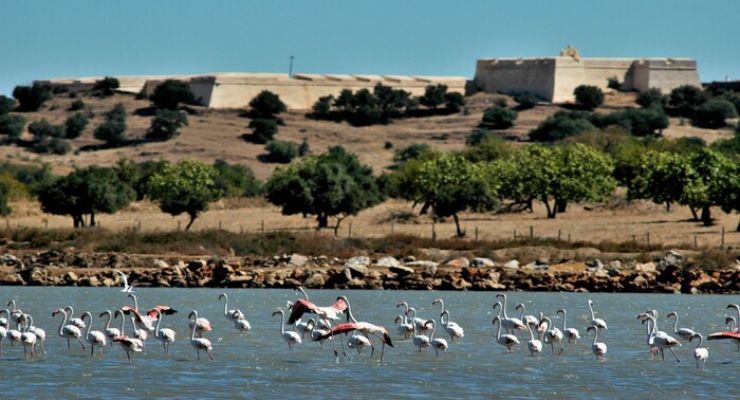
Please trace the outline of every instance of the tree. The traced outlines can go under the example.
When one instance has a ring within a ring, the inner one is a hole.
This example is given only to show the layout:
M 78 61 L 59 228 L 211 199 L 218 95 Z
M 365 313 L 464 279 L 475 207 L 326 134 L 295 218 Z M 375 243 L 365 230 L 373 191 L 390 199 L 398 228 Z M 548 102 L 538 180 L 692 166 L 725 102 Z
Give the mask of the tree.
M 728 119 L 737 117 L 737 111 L 733 103 L 727 100 L 720 98 L 715 98 L 708 100 L 695 108 L 692 117 L 692 123 L 700 127 L 713 128 L 719 128 L 726 125 L 726 120 Z
M 621 84 L 616 76 L 607 79 L 607 87 L 610 89 L 617 90 L 617 91 L 621 90 L 621 88 L 622 84 Z
M 463 94 L 456 92 L 449 92 L 445 94 L 445 98 L 446 108 L 451 111 L 456 112 L 460 110 L 464 107 L 466 103 Z
M 393 160 L 397 165 L 401 165 L 411 160 L 416 159 L 432 151 L 431 147 L 425 143 L 414 143 L 407 146 L 396 150 L 394 155 Z
M 125 133 L 127 128 L 126 121 L 126 111 L 122 104 L 118 102 L 106 115 L 106 120 L 95 129 L 94 136 L 96 139 L 101 140 L 112 146 L 117 146 L 122 144 L 127 140 Z
M 479 126 L 483 128 L 494 129 L 507 129 L 513 126 L 514 122 L 518 118 L 518 113 L 515 111 L 505 107 L 496 106 L 489 108 L 484 112 L 481 122 Z
M 129 204 L 134 199 L 135 194 L 132 188 L 124 182 L 120 180 L 115 170 L 111 168 L 89 167 L 84 169 L 77 170 L 48 184 L 43 185 L 38 191 L 38 197 L 43 212 L 59 215 L 68 215 L 72 217 L 74 228 L 85 226 L 84 215 L 89 215 L 89 226 L 96 226 L 95 214 L 100 213 L 114 213 Z
M 192 104 L 196 101 L 188 83 L 180 80 L 168 79 L 157 86 L 149 99 L 154 103 L 156 107 L 172 110 L 176 110 L 180 103 L 188 104 Z
M 265 150 L 268 152 L 267 159 L 272 162 L 281 163 L 288 163 L 298 156 L 298 147 L 295 143 L 286 141 L 274 140 L 266 143 Z
M 657 88 L 650 88 L 639 93 L 636 99 L 637 104 L 644 108 L 649 108 L 656 107 L 663 108 L 667 102 L 666 97 L 662 93 L 661 89 Z
M 307 138 L 303 138 L 303 139 L 301 143 L 298 147 L 298 156 L 303 157 L 307 156 L 310 152 L 310 146 L 308 142 Z
M 65 154 L 69 151 L 70 145 L 63 140 L 65 136 L 65 127 L 60 125 L 52 125 L 45 119 L 29 124 L 28 129 L 33 136 L 33 150 L 39 153 Z
M 588 110 L 592 110 L 604 103 L 604 95 L 602 91 L 599 87 L 595 86 L 587 85 L 580 85 L 574 89 L 574 93 L 576 104 Z
M 161 160 L 157 161 L 146 161 L 139 163 L 123 158 L 118 160 L 115 169 L 116 173 L 123 182 L 132 187 L 136 194 L 136 200 L 141 201 L 148 195 L 148 186 L 150 178 L 154 175 L 162 171 L 169 163 Z
M 11 98 L 7 97 L 3 95 L 0 95 L 0 116 L 6 115 L 7 114 L 11 111 L 12 111 L 15 106 L 15 101 Z
M 473 162 L 493 161 L 509 157 L 512 153 L 512 146 L 506 141 L 502 139 L 497 135 L 486 131 L 477 130 L 469 136 L 466 142 L 468 146 L 463 153 L 466 158 Z
M 179 129 L 183 126 L 187 126 L 188 122 L 187 115 L 184 113 L 177 110 L 163 109 L 157 109 L 155 115 L 151 122 L 150 127 L 147 132 L 146 137 L 148 140 L 165 141 L 179 135 Z
M 688 206 L 693 210 L 701 210 L 701 220 L 706 227 L 712 225 L 711 206 L 727 206 L 729 199 L 733 199 L 736 193 L 734 192 L 737 166 L 734 162 L 712 150 L 705 149 L 691 156 L 689 163 L 694 173 L 685 188 L 681 203 Z
M 335 236 L 342 220 L 380 202 L 382 197 L 370 167 L 361 164 L 355 155 L 347 152 L 341 147 L 333 147 L 326 153 L 316 156 L 308 156 L 300 162 L 276 170 L 266 184 L 265 189 L 268 200 L 282 209 L 282 213 L 286 215 L 300 214 L 307 215 L 315 215 L 319 229 L 328 227 L 328 217 L 335 217 L 337 221 L 334 227 Z
M 334 98 L 331 94 L 327 96 L 322 96 L 316 101 L 312 107 L 312 113 L 314 117 L 319 118 L 327 118 L 331 113 L 331 109 Z
M 683 155 L 666 152 L 659 152 L 651 151 L 643 156 L 639 174 L 628 184 L 628 198 L 647 198 L 658 204 L 665 204 L 666 210 L 670 211 L 672 203 L 679 202 L 684 196 L 684 192 L 692 177 L 693 171 L 687 157 Z
M 277 94 L 264 90 L 251 100 L 249 104 L 253 118 L 264 119 L 274 119 L 279 114 L 286 111 L 287 109 L 286 105 L 282 102 Z
M 88 124 L 88 120 L 86 116 L 81 112 L 77 112 L 65 120 L 65 138 L 69 139 L 73 139 L 79 137 L 84 130 Z
M 514 96 L 514 101 L 518 102 L 517 110 L 525 110 L 530 109 L 535 107 L 539 100 L 535 95 L 530 94 L 526 93 L 521 93 L 523 94 L 518 94 Z
M 660 108 L 654 107 L 643 109 L 627 109 L 623 111 L 617 111 L 606 115 L 600 114 L 591 114 L 589 120 L 594 126 L 602 128 L 613 125 L 617 125 L 622 127 L 633 135 L 638 136 L 660 135 L 664 129 L 668 127 L 669 123 L 669 118 Z
M 3 115 L 0 115 L 0 134 L 7 135 L 10 140 L 13 141 L 17 140 L 23 132 L 26 123 L 26 119 L 22 116 L 18 115 L 7 114 Z
M 4 182 L 0 182 L 0 216 L 6 216 L 10 214 L 12 210 L 8 205 L 9 193 L 9 186 Z
M 13 96 L 19 103 L 19 111 L 29 112 L 36 111 L 47 101 L 51 98 L 51 89 L 46 85 L 35 83 L 31 86 L 16 86 L 13 91 Z
M 682 117 L 691 118 L 695 109 L 707 100 L 707 95 L 700 88 L 689 85 L 683 85 L 672 90 L 669 96 L 668 104 L 675 114 Z
M 253 172 L 248 166 L 240 164 L 229 164 L 223 160 L 216 160 L 213 165 L 217 173 L 215 180 L 217 189 L 226 197 L 256 197 L 262 193 L 262 184 L 255 176 Z
M 196 218 L 203 212 L 207 210 L 210 203 L 219 199 L 224 194 L 218 189 L 215 179 L 218 173 L 213 167 L 196 161 L 181 161 L 174 165 L 166 165 L 163 170 L 151 176 L 148 186 L 148 195 L 154 202 L 158 203 L 162 211 L 175 216 L 185 213 L 190 217 L 185 230 L 189 230 Z
M 485 170 L 482 164 L 472 163 L 460 155 L 443 153 L 426 160 L 419 160 L 408 167 L 415 172 L 409 173 L 401 172 L 396 179 L 401 179 L 394 184 L 405 189 L 398 192 L 402 198 L 413 201 L 415 205 L 421 205 L 421 214 L 432 211 L 435 217 L 441 218 L 452 217 L 455 221 L 457 237 L 465 237 L 465 232 L 461 229 L 459 221 L 459 213 L 466 210 L 477 211 L 491 210 L 496 203 L 496 188 L 486 177 Z
M 114 91 L 120 87 L 120 83 L 118 79 L 114 77 L 109 77 L 107 76 L 101 80 L 96 81 L 93 87 L 93 91 L 103 97 L 107 97 L 113 95 Z
M 567 137 L 576 135 L 585 132 L 596 130 L 596 127 L 589 121 L 587 113 L 573 113 L 558 111 L 554 115 L 547 118 L 536 128 L 529 133 L 530 140 L 538 142 L 549 142 L 561 140 Z
M 445 103 L 448 87 L 442 84 L 438 84 L 436 85 L 430 85 L 426 86 L 424 94 L 419 98 L 419 103 L 424 106 L 430 108 L 435 109 L 441 105 Z
M 264 144 L 272 140 L 278 131 L 277 121 L 273 119 L 252 119 L 249 124 L 249 128 L 252 129 L 252 135 L 248 139 L 255 143 Z

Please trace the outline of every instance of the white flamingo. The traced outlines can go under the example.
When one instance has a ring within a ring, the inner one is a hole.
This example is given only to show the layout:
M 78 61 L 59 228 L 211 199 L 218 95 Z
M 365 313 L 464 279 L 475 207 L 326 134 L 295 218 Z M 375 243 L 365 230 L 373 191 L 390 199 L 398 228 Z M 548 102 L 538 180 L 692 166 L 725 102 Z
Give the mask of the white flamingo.
M 155 330 L 155 336 L 163 345 L 166 354 L 167 353 L 171 344 L 175 342 L 176 334 L 174 330 L 167 328 L 161 328 L 161 324 L 163 319 L 163 315 L 162 315 L 160 310 L 156 310 L 158 316 L 156 325 Z
M 442 338 L 435 338 L 434 336 L 436 329 L 436 324 L 435 320 L 431 320 L 426 323 L 431 325 L 431 332 L 429 338 L 431 345 L 435 350 L 435 353 L 438 357 L 440 349 L 445 355 L 448 348 L 448 344 L 446 340 Z
M 16 302 L 13 298 L 13 300 L 10 300 L 7 304 L 8 307 L 12 307 L 9 313 L 8 325 L 6 326 L 10 327 L 10 322 L 17 324 L 20 322 L 21 317 L 23 313 L 20 309 L 17 308 Z
M 195 327 L 198 337 L 202 337 L 205 332 L 209 332 L 213 329 L 211 324 L 209 320 L 203 317 L 199 317 L 194 320 L 191 319 L 189 323 L 189 328 Z
M 509 352 L 513 351 L 514 347 L 520 343 L 517 337 L 512 334 L 506 334 L 502 335 L 501 332 L 502 328 L 501 317 L 499 316 L 495 316 L 492 321 L 493 326 L 498 324 L 496 339 L 497 337 L 497 343 L 501 345 L 506 346 Z
M 305 322 L 304 322 L 300 319 L 299 319 L 295 322 L 295 326 L 296 330 L 300 333 L 302 339 L 305 338 L 305 334 L 310 334 L 314 327 L 314 320 L 310 319 Z
M 10 343 L 11 346 L 15 346 L 17 344 L 21 342 L 22 337 L 22 333 L 20 325 L 23 321 L 21 317 L 16 323 L 16 329 L 9 328 L 6 332 L 6 337 Z M 11 314 L 11 316 L 11 322 L 13 319 Z
M 73 338 L 79 343 L 83 350 L 86 348 L 80 339 L 82 335 L 80 328 L 75 325 L 67 323 L 69 317 L 65 309 L 57 309 L 52 313 L 52 317 L 59 313 L 63 314 L 63 319 L 59 326 L 58 335 L 61 337 L 66 339 L 68 344 L 68 350 L 70 350 L 71 345 L 70 343 Z
M 316 314 L 314 321 L 313 328 L 310 334 L 313 341 L 319 341 L 322 349 L 323 349 L 323 344 L 325 339 L 321 338 L 328 334 L 329 334 L 331 328 L 327 326 L 329 324 L 323 324 L 318 321 L 320 317 Z M 332 339 L 333 341 L 333 336 Z
M 533 357 L 537 354 L 541 353 L 543 346 L 543 344 L 541 340 L 535 338 L 531 325 L 527 325 L 528 330 L 530 334 L 530 339 L 527 344 L 531 355 Z
M 454 322 L 450 321 L 450 313 L 445 307 L 444 301 L 441 298 L 433 300 L 432 304 L 440 304 L 442 308 L 440 314 L 440 322 L 450 338 L 451 341 L 455 341 L 457 339 L 462 339 L 464 336 L 464 331 L 462 327 L 458 324 Z
M 37 336 L 28 329 L 33 325 L 33 320 L 31 316 L 27 314 L 22 314 L 21 320 L 24 324 L 24 328 L 21 335 L 21 342 L 24 348 L 24 358 L 26 358 L 28 350 L 30 349 L 30 353 L 31 359 L 36 355 L 35 348 L 37 341 Z
M 735 318 L 735 317 L 730 316 L 726 316 L 725 320 L 725 324 L 729 327 L 729 331 L 734 332 L 732 331 L 736 331 L 737 322 Z M 737 350 L 740 351 L 740 339 L 735 338 L 734 341 L 737 345 Z M 710 340 L 712 339 L 710 334 Z
M 651 320 L 653 329 L 650 336 L 648 341 L 651 346 L 656 348 L 660 351 L 662 360 L 665 360 L 664 355 L 664 350 L 667 349 L 674 355 L 676 361 L 680 363 L 680 360 L 676 353 L 674 352 L 673 347 L 682 346 L 676 339 L 662 331 L 657 331 L 655 323 L 655 318 L 650 314 L 649 319 Z
M 231 322 L 235 323 L 239 320 L 244 319 L 244 315 L 241 310 L 237 309 L 233 309 L 229 310 L 228 307 L 228 297 L 226 293 L 222 293 L 219 297 L 219 300 L 224 300 L 224 306 L 223 311 L 225 318 Z
M 113 314 L 110 310 L 106 310 L 98 316 L 101 318 L 107 316 L 104 333 L 110 341 L 110 346 L 113 346 L 113 337 L 121 336 L 121 332 L 118 328 L 113 328 L 110 326 Z M 117 316 L 120 312 L 122 316 L 121 310 L 116 310 L 116 314 Z
M 506 294 L 499 293 L 496 296 L 497 299 L 502 297 L 502 302 L 494 304 L 493 309 L 500 308 L 499 317 L 501 318 L 500 322 L 508 333 L 512 333 L 514 329 L 525 331 L 523 330 L 527 330 L 527 326 L 519 319 L 514 317 L 508 317 L 506 309 L 507 307 L 507 298 Z
M 414 346 L 417 347 L 419 352 L 420 352 L 422 348 L 427 348 L 431 345 L 430 338 L 425 335 L 420 333 L 416 325 L 414 323 L 414 335 L 412 339 Z
M 592 351 L 594 355 L 595 355 L 597 359 L 603 359 L 606 354 L 608 349 L 606 344 L 602 342 L 597 342 L 598 332 L 598 328 L 592 325 L 592 326 L 587 327 L 587 332 L 594 331 L 594 336 L 592 344 Z
M 103 356 L 103 348 L 107 345 L 106 338 L 105 334 L 98 330 L 92 330 L 92 317 L 90 312 L 84 312 L 81 319 L 83 320 L 88 316 L 87 326 L 87 330 L 85 336 L 86 340 L 90 346 L 91 350 L 91 356 L 94 356 L 94 352 L 95 346 L 100 347 L 100 355 Z
M 247 320 L 243 318 L 236 321 L 234 323 L 235 328 L 239 331 L 240 334 L 246 334 L 251 330 L 251 326 L 248 320 Z
M 347 345 L 350 349 L 356 349 L 359 355 L 362 349 L 373 346 L 370 341 L 369 338 L 355 331 L 348 340 Z
M 280 330 L 281 336 L 285 341 L 288 345 L 290 350 L 292 351 L 294 346 L 302 343 L 301 337 L 297 332 L 291 331 L 286 331 L 284 322 L 285 318 L 285 313 L 283 309 L 274 311 L 272 315 L 275 316 L 279 314 L 281 317 L 281 321 Z
M 33 318 L 29 315 L 26 314 L 29 320 L 28 323 L 29 324 L 27 328 L 29 332 L 33 333 L 37 338 L 36 342 L 36 346 L 41 346 L 41 351 L 44 355 L 46 353 L 45 344 L 46 339 L 47 335 L 46 336 L 46 331 L 41 328 L 37 327 L 33 325 Z
M 428 334 L 430 329 L 426 324 L 427 320 L 417 317 L 417 310 L 413 307 L 409 307 L 406 314 L 409 315 L 410 320 L 408 321 L 415 326 L 415 329 L 421 333 Z
M 673 328 L 673 333 L 679 335 L 682 339 L 691 341 L 690 340 L 696 333 L 693 329 L 685 328 L 677 329 L 679 316 L 676 312 L 671 312 L 667 315 L 666 319 L 670 319 L 671 316 L 675 317 Z
M 123 284 L 123 288 L 119 291 L 126 293 L 134 293 L 133 287 L 134 288 L 133 284 L 129 286 L 128 279 L 128 278 L 126 274 L 120 271 L 116 270 L 113 271 L 120 276 Z
M 69 312 L 69 318 L 68 322 L 73 325 L 77 327 L 81 330 L 83 330 L 87 327 L 85 323 L 81 318 L 77 318 L 73 317 L 74 311 L 73 307 L 71 306 L 66 306 L 64 309 Z
M 6 337 L 7 333 L 7 319 L 5 319 L 5 323 L 4 324 L 0 324 L 0 357 L 2 357 L 2 340 Z M 1 310 L 0 311 L 0 316 L 4 313 L 8 315 L 9 315 L 9 310 L 5 309 Z
M 604 320 L 600 318 L 595 318 L 595 316 L 592 305 L 593 305 L 593 301 L 589 299 L 588 301 L 588 305 L 590 310 L 591 316 L 591 326 L 593 326 L 603 330 L 607 330 L 608 329 L 605 320 Z
M 145 348 L 146 341 L 148 338 L 148 334 L 147 330 L 143 329 L 139 329 L 137 325 L 136 316 L 131 314 L 130 318 L 133 331 L 134 335 L 134 338 L 140 340 L 142 348 Z M 125 316 L 124 319 L 125 321 Z
M 703 336 L 699 333 L 694 333 L 694 335 L 689 339 L 689 343 L 694 337 L 698 337 L 699 342 L 694 350 L 693 354 L 696 361 L 697 368 L 699 368 L 700 362 L 702 363 L 701 369 L 704 370 L 706 365 L 706 362 L 709 356 L 709 352 L 707 348 L 703 348 L 701 347 L 703 340 Z
M 554 355 L 554 345 L 557 343 L 560 347 L 559 355 L 563 354 L 564 348 L 562 342 L 564 336 L 561 330 L 553 326 L 551 319 L 548 317 L 544 317 L 542 323 L 548 325 L 544 333 L 544 341 L 551 345 L 552 354 Z
M 538 326 L 540 322 L 536 316 L 532 315 L 524 315 L 525 309 L 526 309 L 524 304 L 520 302 L 514 309 L 520 311 L 520 318 L 519 318 L 523 323 L 527 325 Z
M 567 311 L 564 309 L 560 309 L 555 313 L 559 313 L 563 315 L 562 331 L 567 338 L 569 343 L 576 343 L 579 338 L 580 340 L 580 334 L 576 328 L 567 328 L 566 325 Z
M 10 310 L 8 309 L 1 309 L 0 312 L 0 327 L 7 329 L 9 325 L 8 319 L 10 315 Z M 2 317 L 1 315 L 5 313 L 7 317 Z
M 121 321 L 120 336 L 114 337 L 112 340 L 119 343 L 126 354 L 130 364 L 134 364 L 134 357 L 135 353 L 143 351 L 144 346 L 143 342 L 139 339 L 135 338 L 131 338 L 125 335 L 125 322 L 126 318 L 121 310 L 116 310 L 116 316 L 121 315 Z
M 413 333 L 414 329 L 414 325 L 408 322 L 407 316 L 404 312 L 404 314 L 400 314 L 396 317 L 394 321 L 397 325 L 397 330 L 399 335 L 404 337 L 404 339 L 408 339 Z
M 192 320 L 192 327 L 190 339 L 190 343 L 197 352 L 197 360 L 199 360 L 200 351 L 205 351 L 208 355 L 211 360 L 215 360 L 215 359 L 212 353 L 212 346 L 210 340 L 203 338 L 196 338 L 195 336 L 197 328 L 198 313 L 195 309 L 189 314 L 188 318 Z

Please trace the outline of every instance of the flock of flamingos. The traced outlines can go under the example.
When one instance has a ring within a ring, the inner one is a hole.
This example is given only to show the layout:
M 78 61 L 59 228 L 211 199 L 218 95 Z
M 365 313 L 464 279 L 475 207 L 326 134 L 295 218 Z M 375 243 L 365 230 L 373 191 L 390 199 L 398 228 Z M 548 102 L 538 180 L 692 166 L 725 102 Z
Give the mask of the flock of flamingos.
M 106 310 L 98 315 L 105 320 L 105 329 L 92 330 L 93 315 L 86 311 L 78 318 L 74 317 L 74 308 L 70 306 L 52 311 L 52 316 L 61 316 L 57 334 L 66 341 L 69 351 L 74 340 L 83 350 L 87 341 L 91 356 L 95 356 L 96 348 L 102 357 L 104 347 L 118 343 L 126 354 L 129 362 L 133 364 L 135 354 L 143 351 L 150 335 L 161 343 L 166 354 L 176 339 L 176 331 L 162 326 L 164 317 L 178 312 L 167 305 L 158 305 L 144 313 L 141 309 L 131 287 L 126 284 L 123 290 L 134 302 L 114 311 Z M 334 355 L 338 360 L 340 350 L 346 356 L 345 346 L 360 353 L 365 348 L 371 348 L 370 359 L 374 354 L 376 341 L 381 344 L 381 362 L 386 346 L 394 347 L 389 331 L 383 326 L 358 320 L 353 314 L 349 300 L 344 296 L 339 296 L 333 305 L 319 306 L 310 301 L 306 291 L 299 287 L 303 297 L 287 303 L 285 308 L 275 310 L 272 316 L 280 316 L 280 334 L 291 350 L 308 336 L 310 340 L 320 342 L 322 349 L 326 340 L 331 342 Z M 557 314 L 562 316 L 562 328 L 556 327 L 550 318 L 543 315 L 524 315 L 525 309 L 523 304 L 516 305 L 519 317 L 508 316 L 507 311 L 507 295 L 498 293 L 493 309 L 499 311 L 492 321 L 495 328 L 497 343 L 512 352 L 526 339 L 526 347 L 532 356 L 537 356 L 548 344 L 553 355 L 564 353 L 564 342 L 575 343 L 582 337 L 577 329 L 566 325 L 567 310 L 557 310 Z M 395 319 L 397 336 L 409 341 L 420 351 L 432 348 L 438 356 L 446 352 L 450 344 L 436 332 L 438 328 L 453 342 L 464 339 L 464 328 L 450 320 L 450 311 L 446 309 L 442 299 L 435 299 L 431 305 L 440 305 L 439 325 L 435 319 L 418 318 L 415 309 L 405 302 L 398 303 L 397 308 L 403 310 Z M 666 318 L 674 317 L 672 333 L 658 330 L 658 311 L 649 310 L 636 316 L 646 327 L 646 344 L 652 358 L 659 353 L 664 361 L 664 351 L 668 350 L 680 362 L 673 348 L 682 345 L 672 334 L 690 342 L 698 338 L 693 354 L 697 368 L 704 368 L 710 351 L 702 345 L 703 335 L 688 328 L 678 328 L 678 314 L 672 311 Z M 5 309 L 0 310 L 0 358 L 3 350 L 3 340 L 23 347 L 24 359 L 37 357 L 45 353 L 46 332 L 33 324 L 33 317 L 18 308 L 15 300 L 11 300 Z M 205 352 L 214 361 L 212 342 L 203 336 L 212 330 L 212 324 L 193 310 L 188 315 L 190 331 L 189 341 L 199 361 L 201 352 Z M 591 346 L 593 354 L 600 359 L 608 353 L 607 343 L 599 341 L 599 333 L 608 330 L 607 322 L 594 314 L 593 302 L 589 299 L 590 323 L 585 332 L 593 334 Z M 239 334 L 247 334 L 252 328 L 241 310 L 228 308 L 228 296 L 224 293 L 218 297 L 223 303 L 223 314 Z M 735 308 L 739 317 L 726 317 L 727 331 L 710 334 L 707 339 L 732 339 L 740 349 L 740 306 L 731 303 L 727 308 Z M 131 321 L 132 335 L 126 334 L 125 327 L 127 318 Z M 120 317 L 120 327 L 112 327 L 111 323 Z M 286 324 L 295 326 L 295 330 L 286 330 Z M 516 332 L 524 333 L 524 340 L 517 337 Z

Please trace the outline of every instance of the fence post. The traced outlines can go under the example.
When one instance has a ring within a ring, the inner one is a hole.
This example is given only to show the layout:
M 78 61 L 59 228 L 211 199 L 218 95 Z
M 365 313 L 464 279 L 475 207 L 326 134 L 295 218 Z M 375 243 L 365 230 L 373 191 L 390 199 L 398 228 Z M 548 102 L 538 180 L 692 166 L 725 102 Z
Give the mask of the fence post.
M 720 249 L 724 249 L 725 239 L 725 228 L 726 227 L 722 226 L 721 231 L 721 240 Z
M 513 231 L 513 239 L 516 240 L 517 238 L 517 232 L 515 228 Z
M 475 241 L 478 242 L 479 238 L 479 230 L 477 224 L 475 227 Z
M 178 220 L 177 222 L 178 222 L 177 226 L 177 230 L 180 231 L 181 229 L 181 221 Z
M 348 237 L 351 238 L 352 236 L 352 223 L 350 220 L 348 230 Z
M 533 227 L 534 226 L 530 225 L 530 229 L 529 230 L 530 234 L 530 238 L 531 240 L 534 236 L 533 231 Z
M 561 231 L 562 230 L 558 229 L 558 239 L 557 239 L 559 243 L 561 240 Z
M 264 235 L 265 229 L 264 220 L 261 220 L 261 233 L 263 233 Z
M 223 221 L 219 220 L 219 230 L 222 230 L 222 222 Z
M 646 239 L 647 247 L 651 246 L 650 245 L 650 232 L 648 231 L 646 235 Z
M 391 225 L 391 235 L 394 235 L 394 223 L 392 220 Z
M 141 229 L 141 225 L 142 227 L 141 220 L 137 220 L 137 229 L 140 233 Z
M 697 249 L 698 247 L 698 239 L 696 234 L 694 234 L 694 248 Z
M 48 229 L 48 220 L 45 219 L 44 221 L 45 227 L 45 229 Z
M 435 241 L 436 239 L 436 234 L 435 223 L 436 222 L 432 221 L 432 240 Z
M 636 243 L 636 236 L 634 233 L 632 236 L 632 241 L 635 245 Z
M 568 237 L 568 241 L 570 244 L 571 240 L 571 235 L 569 232 Z

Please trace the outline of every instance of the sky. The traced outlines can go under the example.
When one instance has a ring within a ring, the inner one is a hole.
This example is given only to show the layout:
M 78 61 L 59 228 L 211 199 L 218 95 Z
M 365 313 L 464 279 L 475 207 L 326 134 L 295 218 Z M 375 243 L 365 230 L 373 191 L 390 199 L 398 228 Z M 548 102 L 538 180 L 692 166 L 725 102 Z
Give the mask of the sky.
M 584 57 L 688 57 L 698 59 L 701 81 L 740 79 L 740 1 L 736 0 L 409 0 L 239 0 L 0 0 L 0 94 L 10 94 L 15 85 L 30 84 L 32 80 L 59 77 L 183 74 L 218 72 L 288 72 L 289 58 L 295 56 L 294 71 L 309 73 L 340 73 L 474 76 L 475 59 L 497 57 L 533 57 L 554 56 L 569 43 L 575 45 Z

